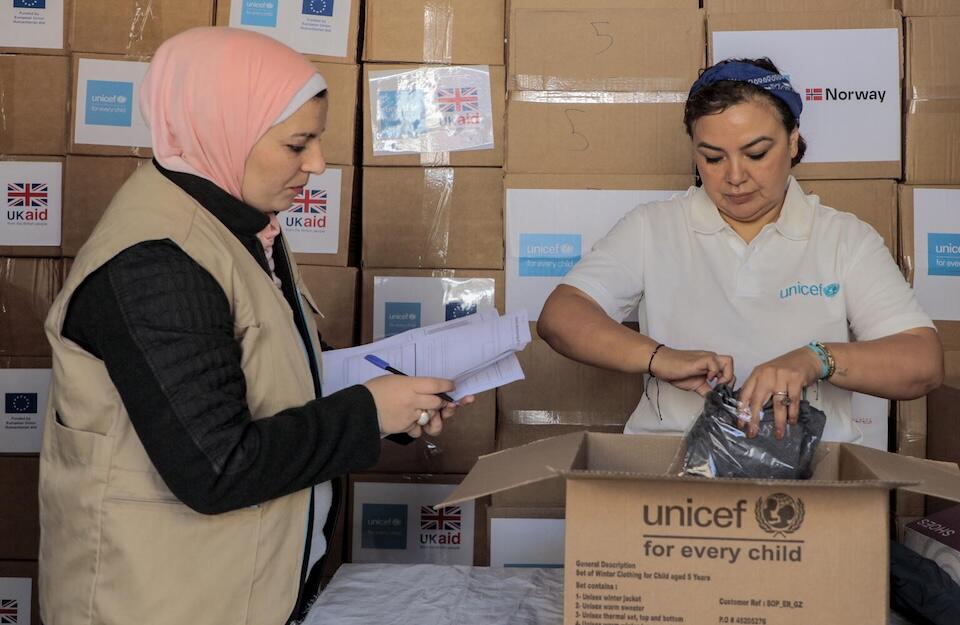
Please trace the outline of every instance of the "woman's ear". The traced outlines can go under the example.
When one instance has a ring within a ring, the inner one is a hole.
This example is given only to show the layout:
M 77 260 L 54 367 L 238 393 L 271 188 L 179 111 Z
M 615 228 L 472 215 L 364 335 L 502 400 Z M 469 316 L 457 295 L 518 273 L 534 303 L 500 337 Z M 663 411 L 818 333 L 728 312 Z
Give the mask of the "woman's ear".
M 791 161 L 797 157 L 799 150 L 799 140 L 800 136 L 799 129 L 799 125 L 791 131 L 789 137 L 790 153 Z

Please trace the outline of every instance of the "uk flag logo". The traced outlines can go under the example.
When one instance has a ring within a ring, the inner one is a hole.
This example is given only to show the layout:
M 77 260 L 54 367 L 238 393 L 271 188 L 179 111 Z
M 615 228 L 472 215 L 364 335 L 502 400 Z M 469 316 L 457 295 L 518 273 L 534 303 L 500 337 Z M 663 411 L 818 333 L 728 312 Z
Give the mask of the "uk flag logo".
M 327 210 L 327 190 L 304 189 L 302 193 L 295 198 L 290 209 L 290 213 L 321 214 L 326 214 Z
M 0 599 L 0 625 L 5 624 L 17 625 L 20 622 L 19 617 L 18 600 L 14 599 Z
M 421 530 L 448 531 L 459 531 L 461 528 L 461 518 L 462 514 L 460 506 L 452 506 L 435 510 L 428 506 L 421 506 Z
M 442 88 L 438 89 L 436 97 L 440 111 L 446 113 L 472 113 L 479 112 L 479 95 L 477 87 L 456 87 L 452 88 Z
M 45 183 L 36 183 L 25 182 L 21 183 L 7 183 L 7 205 L 11 208 L 46 208 L 48 205 L 48 185 Z
M 333 17 L 334 0 L 303 0 L 302 5 L 302 14 L 327 17 Z
M 824 92 L 823 88 L 805 88 L 805 100 L 810 101 L 820 101 L 824 100 Z

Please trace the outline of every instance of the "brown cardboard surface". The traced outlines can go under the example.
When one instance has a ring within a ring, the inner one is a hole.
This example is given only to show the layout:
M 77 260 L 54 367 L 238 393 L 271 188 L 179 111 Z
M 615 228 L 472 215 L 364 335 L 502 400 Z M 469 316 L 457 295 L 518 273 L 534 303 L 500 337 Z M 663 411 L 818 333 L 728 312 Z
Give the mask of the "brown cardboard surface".
M 69 132 L 67 139 L 67 151 L 71 154 L 80 154 L 102 156 L 121 156 L 147 158 L 153 158 L 153 151 L 149 147 L 93 144 L 84 144 L 76 143 L 74 139 L 75 133 L 75 115 L 72 114 L 68 124 Z M 142 57 L 136 58 L 130 58 L 117 55 L 93 54 L 73 54 L 71 58 L 71 76 L 70 109 L 76 106 L 78 85 L 79 63 L 81 58 L 122 61 L 149 62 L 149 58 Z
M 717 13 L 747 13 L 780 11 L 785 12 L 818 11 L 855 11 L 895 9 L 895 0 L 703 0 L 703 6 L 708 14 Z
M 50 356 L 50 348 L 43 329 L 45 317 L 62 283 L 61 259 L 45 259 L 0 257 L 0 356 Z
M 306 57 L 314 61 L 353 64 L 358 63 L 358 41 L 360 18 L 360 10 L 361 0 L 350 0 L 351 14 L 349 27 L 347 33 L 347 54 L 342 57 L 306 54 Z M 231 0 L 217 0 L 216 4 L 215 25 L 220 26 L 229 26 L 230 16 Z
M 172 36 L 193 27 L 213 25 L 214 0 L 195 0 L 187 3 L 182 0 L 153 0 L 147 9 L 142 3 L 128 0 L 72 0 L 72 9 L 69 14 L 69 46 L 73 52 L 111 53 L 137 57 L 151 55 L 162 42 Z
M 61 246 L 17 245 L 5 246 L 0 244 L 0 256 L 45 257 L 59 257 L 62 253 L 62 238 Z M 64 159 L 60 157 L 32 156 L 7 156 L 0 154 L 0 161 L 35 162 L 55 162 L 64 163 Z M 60 211 L 64 210 L 66 202 L 63 180 L 66 174 L 62 171 L 61 188 L 61 204 Z M 61 212 L 61 230 L 63 215 Z
M 921 458 L 926 457 L 927 439 L 927 398 L 924 397 L 909 401 L 896 401 L 896 436 L 895 447 L 896 453 L 906 456 Z M 911 516 L 922 515 L 924 511 L 924 498 L 914 493 L 904 492 L 897 492 L 896 497 L 896 513 L 901 516 Z
M 25 621 L 17 620 L 18 625 L 38 625 L 42 625 L 40 618 L 38 592 L 38 563 L 34 561 L 6 560 L 0 560 L 0 577 L 21 578 L 29 578 L 32 580 L 31 587 L 31 601 L 30 612 L 31 616 L 29 624 Z
M 909 282 L 913 283 L 915 239 L 914 233 L 913 190 L 917 188 L 960 188 L 960 185 L 904 185 L 899 186 L 899 232 L 900 266 Z M 960 350 L 960 321 L 951 321 L 934 320 L 945 351 Z
M 351 264 L 356 264 L 359 247 L 359 196 L 358 191 L 359 183 L 357 170 L 351 166 L 330 165 L 327 169 L 338 169 L 342 171 L 341 176 L 339 226 L 339 235 L 337 253 L 319 253 L 295 252 L 294 256 L 297 263 L 301 265 L 319 265 L 344 267 Z M 277 216 L 283 224 L 288 213 L 282 213 Z
M 63 230 L 62 247 L 64 256 L 75 257 L 80 248 L 89 236 L 115 194 L 130 175 L 143 164 L 150 162 L 146 159 L 130 157 L 107 157 L 70 155 L 66 158 L 63 193 Z
M 593 2 L 606 8 L 625 9 L 700 9 L 700 0 L 602 0 L 602 2 Z M 582 0 L 507 0 L 508 10 L 534 8 L 564 10 L 578 10 L 583 9 L 586 3 Z
M 456 475 L 412 474 L 354 473 L 349 476 L 349 492 L 347 509 L 352 516 L 354 501 L 354 485 L 359 482 L 371 482 L 409 484 L 458 484 L 464 479 L 462 474 Z M 488 536 L 489 526 L 486 516 L 489 505 L 487 500 L 480 500 L 476 501 L 474 529 L 475 533 L 474 550 L 474 566 L 486 566 L 489 562 L 489 541 Z M 351 518 L 346 536 L 348 545 L 347 554 L 347 562 L 352 561 L 352 531 L 348 530 L 352 524 Z
M 69 61 L 66 57 L 54 56 L 0 54 L 0 126 L 3 130 L 0 134 L 0 154 L 45 155 L 64 155 L 66 148 L 67 109 Z
M 548 92 L 513 92 L 508 106 L 507 129 L 508 138 L 506 169 L 509 173 L 544 173 L 690 175 L 694 170 L 690 143 L 683 128 L 683 104 L 678 102 L 658 103 L 607 103 L 605 94 L 587 94 L 582 97 L 573 94 L 558 101 Z M 524 101 L 531 97 L 553 101 Z
M 945 99 L 941 100 L 913 100 L 906 103 L 904 168 L 903 181 L 912 184 L 960 184 L 960 99 Z
M 960 351 L 948 351 L 944 353 L 946 374 L 944 384 L 927 396 L 927 455 L 929 459 L 956 463 L 960 463 L 960 430 L 957 426 L 960 411 Z
M 366 0 L 363 61 L 425 63 L 504 65 L 504 0 L 447 0 L 440 2 L 425 0 Z
M 494 452 L 496 412 L 496 400 L 494 392 L 486 392 L 478 395 L 474 404 L 457 409 L 455 416 L 445 421 L 443 430 L 438 437 L 423 436 L 408 445 L 402 445 L 387 439 L 382 440 L 380 460 L 370 470 L 385 473 L 423 473 L 440 474 L 465 473 L 473 467 L 479 457 Z
M 960 469 L 849 444 L 821 443 L 813 480 L 704 480 L 663 475 L 680 445 L 680 437 L 637 436 L 587 433 L 562 436 L 483 457 L 441 507 L 514 487 L 563 477 L 566 481 L 565 625 L 583 622 L 614 623 L 620 620 L 603 614 L 659 614 L 667 622 L 715 623 L 722 616 L 794 625 L 816 622 L 874 625 L 883 622 L 887 614 L 888 489 L 896 487 L 960 500 Z M 850 600 L 850 587 L 858 588 L 858 600 Z
M 489 65 L 491 85 L 491 100 L 494 123 L 493 133 L 495 147 L 491 149 L 424 154 L 411 154 L 375 156 L 373 152 L 369 84 L 368 80 L 370 71 L 390 70 L 411 70 L 422 66 L 417 65 L 387 64 L 363 64 L 363 78 L 362 82 L 363 94 L 363 164 L 377 166 L 450 166 L 499 167 L 503 165 L 504 155 L 504 129 L 505 83 L 504 66 Z
M 63 0 L 62 16 L 63 30 L 62 36 L 63 47 L 59 48 L 45 48 L 4 46 L 0 45 L 0 54 L 6 53 L 65 56 L 69 54 L 68 45 L 68 34 L 70 7 L 72 0 Z M 50 11 L 53 9 L 49 8 L 45 11 Z
M 325 130 L 322 137 L 323 154 L 328 164 L 353 165 L 355 160 L 355 141 L 358 115 L 357 108 L 359 93 L 359 66 L 333 63 L 315 63 L 316 67 L 328 83 L 327 96 L 329 104 Z
M 305 284 L 319 308 L 314 315 L 321 337 L 326 343 L 335 348 L 353 347 L 356 343 L 356 318 L 358 275 L 358 269 L 351 267 L 330 267 L 301 265 L 299 269 Z
M 608 8 L 604 2 L 599 8 L 584 4 L 580 10 L 559 10 L 547 1 L 537 8 L 512 7 L 510 18 L 509 55 L 509 90 L 528 90 L 648 92 L 672 92 L 685 95 L 704 63 L 704 18 L 700 10 L 669 10 Z
M 713 33 L 719 31 L 750 31 L 888 28 L 895 28 L 902 33 L 902 20 L 899 12 L 892 10 L 870 11 L 775 12 L 762 12 L 743 14 L 714 13 L 708 16 L 707 27 L 708 63 L 714 63 L 712 44 Z M 901 178 L 901 163 L 897 161 L 876 161 L 872 162 L 800 163 L 792 171 L 799 179 L 879 179 L 883 178 L 896 179 Z M 902 53 L 900 75 L 903 75 Z
M 518 356 L 526 378 L 497 390 L 501 429 L 506 418 L 519 424 L 565 424 L 589 426 L 593 425 L 616 426 L 621 431 L 630 415 L 636 407 L 643 393 L 643 377 L 610 371 L 576 362 L 556 352 L 543 340 L 535 338 Z
M 956 15 L 960 14 L 960 5 L 954 0 L 896 0 L 896 7 L 902 11 L 904 16 L 937 15 Z
M 852 213 L 875 229 L 883 238 L 894 259 L 898 259 L 897 252 L 897 182 L 892 180 L 804 180 L 799 183 L 806 193 L 820 196 L 821 203 L 837 210 Z
M 913 17 L 905 19 L 905 97 L 907 101 L 915 99 L 960 99 L 960 70 L 954 60 L 960 57 L 960 39 L 956 35 L 960 27 L 960 3 L 958 3 L 957 15 L 949 17 Z
M 504 269 L 503 222 L 503 173 L 499 168 L 433 168 L 365 167 L 363 178 L 363 262 L 365 266 L 380 267 Z
M 39 554 L 39 521 L 38 498 L 39 460 L 38 456 L 27 456 L 0 456 L 0 497 L 4 502 L 4 511 L 0 518 L 0 559 L 23 560 L 37 559 Z
M 694 178 L 692 174 L 685 175 L 657 176 L 636 174 L 632 175 L 618 175 L 550 174 L 511 174 L 504 176 L 504 189 L 511 189 L 622 189 L 626 190 L 637 189 L 686 189 L 694 184 Z
M 374 278 L 395 276 L 414 277 L 453 278 L 492 278 L 495 282 L 495 292 L 494 297 L 496 309 L 502 314 L 504 313 L 504 303 L 505 291 L 504 284 L 505 276 L 503 271 L 496 270 L 426 269 L 412 269 L 378 268 L 376 269 L 364 269 L 362 278 L 361 313 L 361 343 L 369 343 L 373 336 L 373 300 Z

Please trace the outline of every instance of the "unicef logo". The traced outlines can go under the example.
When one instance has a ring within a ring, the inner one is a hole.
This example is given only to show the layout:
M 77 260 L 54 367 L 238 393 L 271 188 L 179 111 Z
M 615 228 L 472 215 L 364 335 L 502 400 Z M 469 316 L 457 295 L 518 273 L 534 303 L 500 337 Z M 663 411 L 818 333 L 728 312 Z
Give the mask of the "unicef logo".
M 394 518 L 392 521 L 392 525 L 395 527 L 399 527 L 403 522 L 402 520 L 398 518 Z
M 118 95 L 117 98 L 116 102 L 120 104 L 124 104 L 128 101 L 126 97 L 122 95 Z
M 823 295 L 826 297 L 831 298 L 837 295 L 840 289 L 839 283 L 831 283 L 823 287 Z
M 560 246 L 560 252 L 565 256 L 570 256 L 574 254 L 576 250 L 574 246 L 568 243 L 565 243 Z
M 761 497 L 756 501 L 755 512 L 758 524 L 765 532 L 778 536 L 783 536 L 795 532 L 801 527 L 805 513 L 804 504 L 800 498 L 794 498 L 784 493 L 776 493 L 765 497 Z

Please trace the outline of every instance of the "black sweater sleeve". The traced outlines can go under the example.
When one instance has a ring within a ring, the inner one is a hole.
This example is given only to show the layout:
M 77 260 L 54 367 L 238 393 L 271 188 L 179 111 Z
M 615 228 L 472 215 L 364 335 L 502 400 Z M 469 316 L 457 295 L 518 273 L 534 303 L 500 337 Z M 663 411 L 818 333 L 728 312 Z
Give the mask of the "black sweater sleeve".
M 379 456 L 380 442 L 377 412 L 373 399 L 365 386 L 357 385 L 300 406 L 292 406 L 272 416 L 252 421 L 246 401 L 246 384 L 241 365 L 241 350 L 233 335 L 233 321 L 226 296 L 211 275 L 170 241 L 149 241 L 125 250 L 84 281 L 72 297 L 62 334 L 104 362 L 149 457 L 172 492 L 189 507 L 202 513 L 215 514 L 257 504 L 375 464 Z

